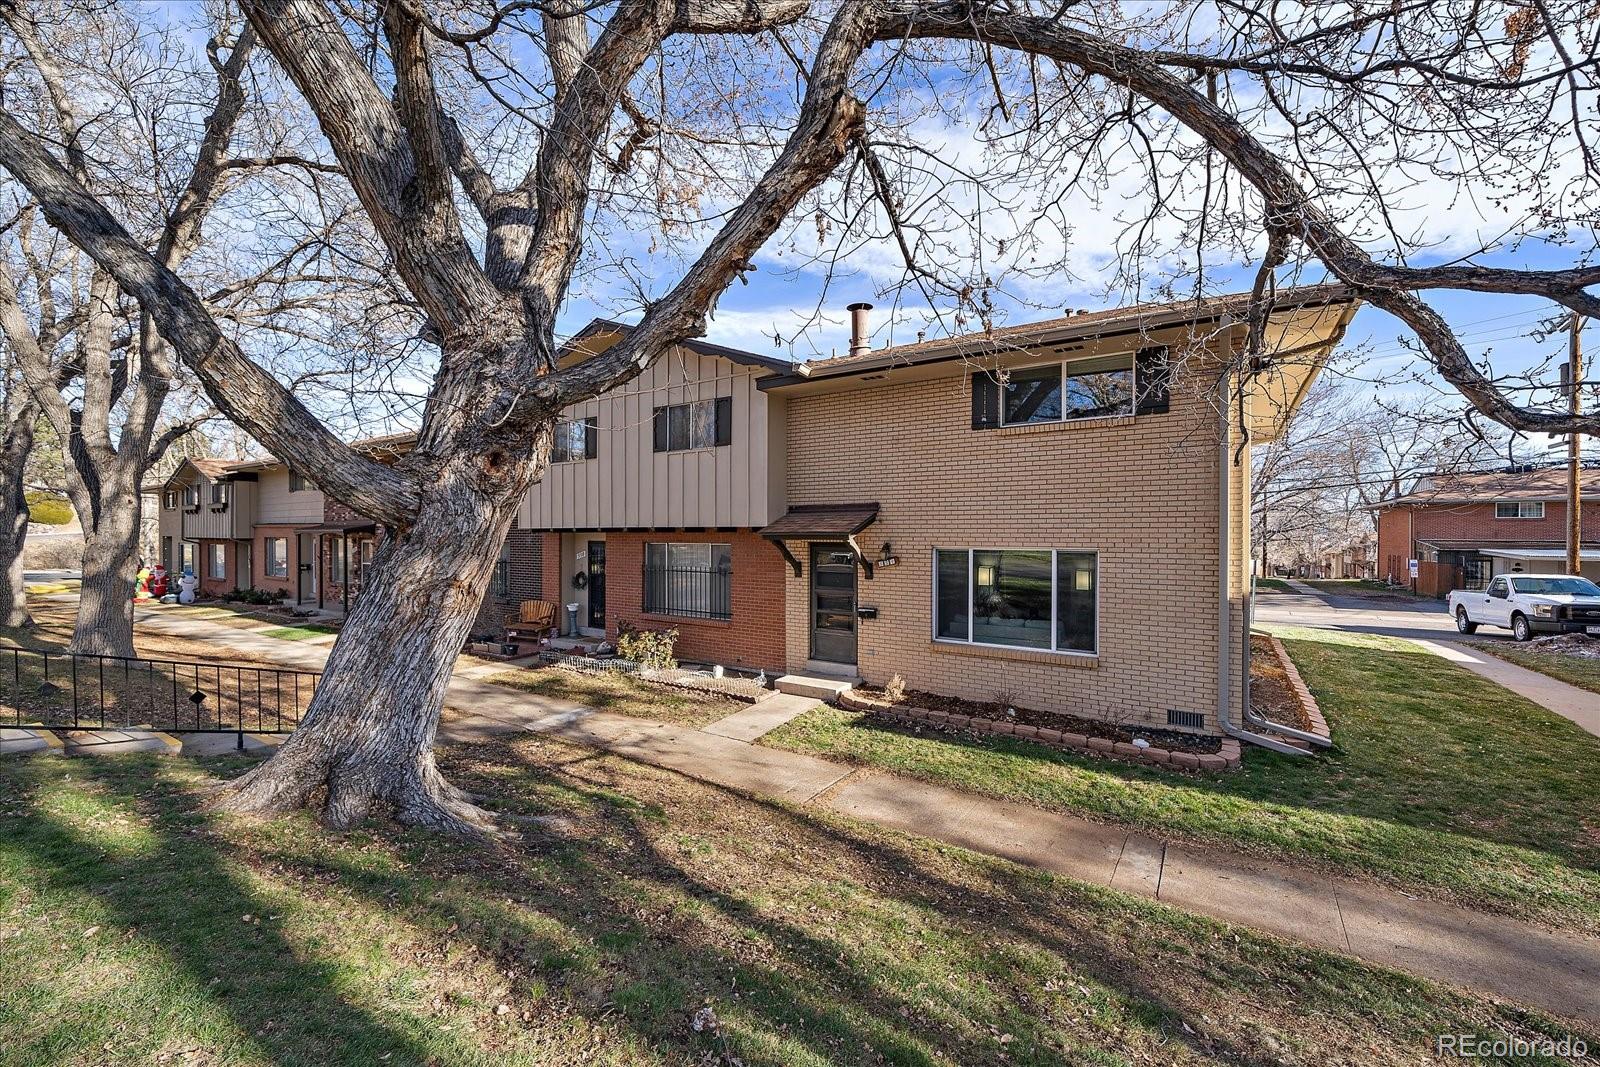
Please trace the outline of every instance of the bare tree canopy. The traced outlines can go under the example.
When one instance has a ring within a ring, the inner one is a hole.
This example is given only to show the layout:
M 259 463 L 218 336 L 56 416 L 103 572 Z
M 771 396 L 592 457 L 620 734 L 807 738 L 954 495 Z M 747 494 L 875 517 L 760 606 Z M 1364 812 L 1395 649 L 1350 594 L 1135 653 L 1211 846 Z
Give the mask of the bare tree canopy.
M 245 0 L 239 5 L 258 44 L 240 91 L 313 115 L 319 134 L 279 163 L 346 183 L 438 359 L 413 452 L 388 465 L 349 447 L 246 351 L 181 262 L 140 240 L 115 198 L 85 182 L 69 137 L 10 108 L 0 115 L 0 161 L 51 221 L 134 301 L 221 411 L 330 492 L 389 528 L 372 581 L 337 644 L 308 722 L 272 761 L 235 784 L 230 805 L 262 812 L 296 805 L 326 786 L 328 818 L 344 824 L 383 802 L 408 821 L 458 829 L 483 828 L 482 814 L 439 779 L 430 751 L 444 686 L 519 498 L 544 469 L 558 411 L 627 380 L 677 342 L 703 333 L 721 295 L 770 247 L 822 265 L 887 244 L 901 259 L 902 289 L 966 321 L 984 321 L 1006 277 L 1050 278 L 1071 270 L 1072 211 L 1112 194 L 1138 204 L 1117 244 L 1117 269 L 1131 278 L 1166 272 L 1172 292 L 1205 292 L 1208 268 L 1247 262 L 1257 270 L 1245 375 L 1264 369 L 1261 336 L 1276 286 L 1307 273 L 1334 278 L 1407 324 L 1440 374 L 1488 418 L 1525 431 L 1597 431 L 1600 419 L 1538 407 L 1498 387 L 1426 300 L 1428 290 L 1538 295 L 1585 315 L 1600 312 L 1593 238 L 1600 167 L 1593 141 L 1598 21 L 1590 3 L 1403 2 L 1385 5 L 1176 2 L 1131 10 L 1114 3 L 742 0 L 676 0 L 329 3 L 324 0 Z M 1565 251 L 1558 267 L 1493 266 L 1481 254 L 1428 263 L 1426 237 L 1407 228 L 1406 191 L 1423 178 L 1471 198 L 1519 204 L 1494 246 L 1540 240 Z M 620 344 L 591 359 L 562 363 L 557 317 L 572 299 L 605 284 L 634 286 L 642 315 Z M 927 151 L 919 132 L 941 118 L 968 127 L 980 151 L 952 159 Z M 1004 214 L 998 240 L 984 226 Z

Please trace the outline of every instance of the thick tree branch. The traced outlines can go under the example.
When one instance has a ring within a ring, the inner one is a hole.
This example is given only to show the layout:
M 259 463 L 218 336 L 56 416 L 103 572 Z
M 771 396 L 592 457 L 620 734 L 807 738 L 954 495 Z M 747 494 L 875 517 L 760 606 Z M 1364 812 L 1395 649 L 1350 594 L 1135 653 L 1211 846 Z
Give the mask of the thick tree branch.
M 141 247 L 103 205 L 87 192 L 37 138 L 21 127 L 8 113 L 0 112 L 0 163 L 31 191 L 50 222 L 100 265 L 155 320 L 162 336 L 197 375 L 215 405 L 275 454 L 316 473 L 323 487 L 361 513 L 395 525 L 404 525 L 417 508 L 417 489 L 397 472 L 364 457 L 336 438 L 269 374 L 250 360 L 221 332 L 196 293 L 171 270 Z
M 830 24 L 814 62 L 796 127 L 779 155 L 681 281 L 663 299 L 651 306 L 638 326 L 612 349 L 541 381 L 533 396 L 549 410 L 599 394 L 635 376 L 673 343 L 704 334 L 706 318 L 718 298 L 799 203 L 840 164 L 865 122 L 865 107 L 850 91 L 850 73 L 871 39 L 877 20 L 877 4 L 864 1 L 841 6 Z
M 399 31 L 408 51 L 399 60 L 401 105 L 397 109 L 376 85 L 351 42 L 321 0 L 245 0 L 242 6 L 260 38 L 313 109 L 346 175 L 408 286 L 442 336 L 479 327 L 501 298 L 471 254 L 451 197 L 440 195 L 438 170 L 447 164 L 441 141 L 428 132 L 436 123 L 436 107 L 421 113 L 432 94 L 416 64 L 426 62 L 410 16 L 399 15 Z
M 1139 51 L 1046 18 L 1015 14 L 1011 9 L 962 0 L 929 4 L 892 0 L 879 28 L 879 40 L 940 38 L 970 40 L 1049 57 L 1120 85 L 1158 106 L 1204 138 L 1256 188 L 1266 202 L 1267 217 L 1305 243 L 1339 279 L 1356 288 L 1365 299 L 1401 319 L 1418 335 L 1439 373 L 1485 415 L 1515 430 L 1552 433 L 1595 431 L 1597 418 L 1538 410 L 1514 404 L 1476 366 L 1443 318 L 1410 290 L 1445 286 L 1484 292 L 1539 293 L 1587 314 L 1600 305 L 1580 287 L 1590 271 L 1535 272 L 1507 271 L 1487 267 L 1403 268 L 1378 264 L 1307 195 L 1289 169 L 1230 114 Z

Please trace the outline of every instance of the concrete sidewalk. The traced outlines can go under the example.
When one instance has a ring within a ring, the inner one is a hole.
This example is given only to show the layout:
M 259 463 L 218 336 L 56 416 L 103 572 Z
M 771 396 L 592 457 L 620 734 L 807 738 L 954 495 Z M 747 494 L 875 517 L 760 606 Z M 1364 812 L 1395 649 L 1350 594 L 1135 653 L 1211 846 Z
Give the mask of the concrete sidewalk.
M 1600 736 L 1600 695 L 1459 643 L 1413 639 L 1416 644 L 1433 653 L 1492 681 L 1556 714 L 1566 718 L 1593 735 Z
M 981 797 L 887 774 L 862 771 L 813 757 L 757 746 L 733 736 L 636 718 L 537 697 L 457 674 L 449 688 L 442 740 L 471 741 L 527 732 L 551 736 L 685 774 L 713 785 L 810 806 L 1161 901 L 1166 904 L 1403 970 L 1487 992 L 1600 1027 L 1600 940 L 1554 933 L 1524 923 L 1414 898 L 1365 883 L 1228 853 L 1193 849 L 1080 818 Z M 146 629 L 223 644 L 289 665 L 317 669 L 327 651 L 198 620 L 141 618 Z M 765 718 L 799 712 L 765 700 L 727 719 L 732 734 L 758 729 Z

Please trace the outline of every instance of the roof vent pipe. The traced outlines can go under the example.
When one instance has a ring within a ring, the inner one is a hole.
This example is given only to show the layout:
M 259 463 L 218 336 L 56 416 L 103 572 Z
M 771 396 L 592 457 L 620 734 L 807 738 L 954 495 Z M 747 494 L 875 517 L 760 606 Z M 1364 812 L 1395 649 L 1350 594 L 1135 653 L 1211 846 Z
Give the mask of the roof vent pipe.
M 847 309 L 851 314 L 851 333 L 849 355 L 853 357 L 867 354 L 870 350 L 868 314 L 874 307 L 871 303 L 857 302 L 849 305 Z

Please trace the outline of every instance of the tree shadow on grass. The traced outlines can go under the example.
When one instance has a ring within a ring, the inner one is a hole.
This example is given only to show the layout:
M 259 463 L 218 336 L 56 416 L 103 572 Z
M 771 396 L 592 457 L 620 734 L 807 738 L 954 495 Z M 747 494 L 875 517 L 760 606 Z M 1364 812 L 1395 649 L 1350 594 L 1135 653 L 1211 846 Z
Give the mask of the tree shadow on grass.
M 413 846 L 416 865 L 460 870 L 444 891 L 418 901 L 412 872 L 363 868 L 346 854 L 315 850 L 279 858 L 330 872 L 342 886 L 376 901 L 406 898 L 424 914 L 414 920 L 467 937 L 519 978 L 519 996 L 535 998 L 551 988 L 594 1011 L 615 1011 L 645 1042 L 686 1043 L 709 1055 L 720 1051 L 714 1038 L 686 1034 L 689 1012 L 710 997 L 729 1023 L 732 1050 L 747 1064 L 797 1062 L 1040 1063 L 1142 1056 L 1165 1062 L 1210 1058 L 1244 1064 L 1282 1062 L 1281 1048 L 1259 1034 L 1258 1023 L 1292 1044 L 1302 1009 L 1339 1017 L 1333 1038 L 1363 1038 L 1370 1012 L 1407 1006 L 1417 1054 L 1426 1046 L 1421 1020 L 1506 1032 L 1544 1033 L 1537 1022 L 1444 993 L 1419 993 L 1417 982 L 1342 958 L 1233 932 L 1219 924 L 990 860 L 952 860 L 950 851 L 695 783 L 716 816 L 696 817 L 696 803 L 650 801 L 650 770 L 617 786 L 605 765 L 523 761 L 521 774 L 538 776 L 542 795 L 513 791 L 504 771 L 486 778 L 476 766 L 450 768 L 457 781 L 501 787 L 511 806 L 562 810 L 578 824 L 547 847 L 512 848 L 493 866 L 436 839 Z M 1206 1012 L 1232 1012 L 1235 994 L 1247 1004 L 1290 999 L 1281 1009 L 1215 1022 Z M 490 745 L 461 755 L 516 768 L 516 746 Z M 752 836 L 722 835 L 700 856 L 694 841 L 723 822 Z
M 285 939 L 272 922 L 275 905 L 244 884 L 227 844 L 211 836 L 193 795 L 150 782 L 162 773 L 157 757 L 127 756 L 74 760 L 71 774 L 104 797 L 107 813 L 134 810 L 147 817 L 145 840 L 123 854 L 74 819 L 53 811 L 37 790 L 43 780 L 21 771 L 6 774 L 9 781 L 24 786 L 0 821 L 0 857 L 9 853 L 22 870 L 36 872 L 42 882 L 21 887 L 30 895 L 64 894 L 92 901 L 106 917 L 106 940 L 126 931 L 171 966 L 117 967 L 124 979 L 96 996 L 143 1001 L 155 1012 L 171 1009 L 174 1029 L 204 1028 L 223 1041 L 233 1029 L 237 1053 L 277 1063 L 424 1063 L 431 1054 L 420 1038 L 350 1002 L 340 991 L 348 977 L 334 961 L 310 955 Z M 109 1026 L 97 1036 L 85 1013 L 26 1042 L 8 1047 L 7 1062 L 111 1061 L 111 1050 L 145 1043 L 150 1054 L 176 1040 L 181 1049 L 203 1043 L 192 1033 L 132 1033 L 110 1003 Z M 131 988 L 136 981 L 154 983 L 160 996 Z

